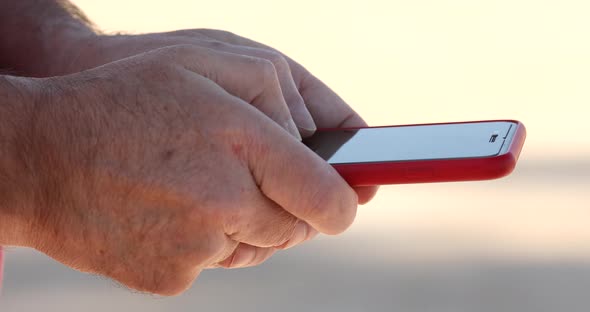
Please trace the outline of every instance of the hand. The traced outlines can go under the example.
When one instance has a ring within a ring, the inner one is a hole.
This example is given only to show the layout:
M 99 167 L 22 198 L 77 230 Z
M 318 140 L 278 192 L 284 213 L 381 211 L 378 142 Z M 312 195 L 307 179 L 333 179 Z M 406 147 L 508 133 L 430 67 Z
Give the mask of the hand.
M 43 99 L 32 112 L 32 125 L 22 143 L 22 152 L 34 186 L 38 220 L 27 244 L 74 268 L 107 276 L 135 289 L 165 295 L 177 294 L 185 290 L 203 269 L 214 267 L 242 267 L 261 263 L 279 247 L 289 247 L 309 239 L 316 229 L 327 234 L 339 234 L 351 224 L 356 213 L 357 196 L 334 169 L 276 124 L 284 124 L 282 117 L 272 120 L 246 102 L 257 97 L 262 106 L 278 112 L 285 108 L 276 98 L 276 75 L 268 62 L 248 57 L 220 52 L 192 45 L 182 45 L 155 50 L 77 74 L 36 81 L 37 98 Z M 249 79 L 234 81 L 225 79 L 230 73 L 248 73 Z
M 303 137 L 311 135 L 316 128 L 361 127 L 367 125 L 360 116 L 335 93 L 298 63 L 276 50 L 261 44 L 225 31 L 201 29 L 139 35 L 93 36 L 84 39 L 79 45 L 81 49 L 71 49 L 77 54 L 67 55 L 67 60 L 53 60 L 55 73 L 70 73 L 90 68 L 129 56 L 157 48 L 179 44 L 188 44 L 230 53 L 269 60 L 274 65 L 283 95 L 295 123 Z M 376 193 L 377 187 L 359 187 L 355 188 L 361 204 L 368 202 Z

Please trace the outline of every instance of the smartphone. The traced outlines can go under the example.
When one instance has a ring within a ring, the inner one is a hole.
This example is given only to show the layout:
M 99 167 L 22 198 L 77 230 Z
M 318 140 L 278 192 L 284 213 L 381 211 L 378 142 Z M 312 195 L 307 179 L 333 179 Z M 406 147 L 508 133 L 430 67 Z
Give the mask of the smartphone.
M 393 184 L 484 180 L 499 178 L 510 174 L 515 167 L 526 136 L 526 130 L 521 122 L 514 120 L 479 121 L 391 126 L 335 129 L 320 129 L 312 136 L 303 141 L 306 145 L 334 167 L 351 186 L 365 186 Z

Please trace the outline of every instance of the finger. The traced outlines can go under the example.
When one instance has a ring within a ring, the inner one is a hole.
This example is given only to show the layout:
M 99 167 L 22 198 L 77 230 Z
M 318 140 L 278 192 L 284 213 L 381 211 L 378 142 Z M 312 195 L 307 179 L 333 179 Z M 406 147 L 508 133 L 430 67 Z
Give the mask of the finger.
M 353 191 L 331 166 L 304 145 L 285 137 L 286 134 L 272 130 L 277 126 L 271 123 L 260 123 L 258 128 L 253 128 L 252 131 L 258 131 L 253 135 L 259 139 L 250 142 L 253 146 L 247 146 L 249 167 L 257 185 L 266 196 L 291 214 L 300 219 L 322 232 L 330 234 L 336 234 L 345 230 L 353 221 L 356 213 L 357 197 Z
M 226 230 L 227 234 L 230 239 L 258 247 L 275 247 L 281 249 L 286 249 L 291 248 L 311 238 L 317 231 L 310 227 L 306 222 L 299 220 L 272 201 L 261 194 L 254 184 L 255 189 L 247 192 L 248 196 L 240 200 L 244 204 L 239 215 L 231 218 L 232 222 L 226 225 Z
M 180 45 L 162 49 L 167 53 L 173 49 L 174 62 L 182 64 L 185 69 L 199 74 L 211 80 L 222 87 L 231 94 L 253 105 L 287 131 L 300 140 L 300 135 L 283 96 L 276 70 L 272 62 L 264 59 L 248 56 L 218 51 L 192 45 Z
M 218 264 L 218 267 L 231 268 L 241 268 L 259 265 L 268 259 L 276 252 L 276 248 L 263 248 L 257 247 L 242 243 L 240 243 L 233 253 L 227 258 Z
M 200 40 L 196 43 L 218 51 L 222 51 L 241 55 L 245 55 L 265 59 L 271 62 L 275 66 L 283 96 L 285 100 L 293 118 L 301 133 L 304 137 L 312 135 L 316 129 L 315 123 L 305 104 L 303 98 L 300 94 L 297 86 L 293 78 L 290 67 L 288 62 L 281 53 L 271 50 L 240 45 L 235 45 L 213 40 Z
M 264 196 L 252 180 L 252 188 L 244 192 L 245 194 L 239 199 L 243 206 L 239 209 L 239 213 L 227 221 L 225 225 L 225 230 L 228 236 L 233 240 L 258 247 L 274 247 L 282 245 L 293 237 L 296 233 L 296 227 L 298 223 L 298 219 L 271 200 Z

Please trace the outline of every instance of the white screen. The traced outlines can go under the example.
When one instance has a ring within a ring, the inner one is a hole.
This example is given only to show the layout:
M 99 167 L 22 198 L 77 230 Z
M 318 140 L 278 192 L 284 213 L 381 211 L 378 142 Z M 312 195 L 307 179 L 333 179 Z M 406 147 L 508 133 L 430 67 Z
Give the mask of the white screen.
M 408 126 L 373 128 L 354 130 L 340 130 L 318 131 L 315 135 L 303 142 L 330 163 L 334 164 L 368 162 L 381 162 L 419 160 L 483 157 L 498 155 L 503 145 L 505 140 L 514 124 L 510 122 L 481 122 L 477 123 L 467 123 L 436 125 Z

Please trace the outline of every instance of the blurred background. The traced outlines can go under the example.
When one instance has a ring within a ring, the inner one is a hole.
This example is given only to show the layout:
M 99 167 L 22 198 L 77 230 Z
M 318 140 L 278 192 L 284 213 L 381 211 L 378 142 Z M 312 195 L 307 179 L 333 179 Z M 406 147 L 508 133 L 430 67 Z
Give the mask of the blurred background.
M 138 33 L 193 28 L 215 28 L 228 30 L 275 47 L 303 64 L 349 102 L 371 125 L 380 125 L 508 118 L 521 120 L 528 128 L 528 137 L 516 171 L 506 179 L 484 182 L 385 186 L 370 204 L 360 207 L 356 222 L 348 232 L 338 237 L 322 237 L 292 250 L 281 252 L 260 267 L 240 270 L 214 270 L 203 273 L 192 289 L 180 297 L 164 299 L 133 293 L 105 279 L 75 272 L 32 250 L 7 249 L 5 284 L 0 303 L 0 311 L 278 311 L 590 311 L 590 108 L 590 1 L 497 0 L 493 1 L 450 0 L 279 1 L 261 0 L 239 1 L 199 1 L 183 0 L 154 1 L 74 0 L 102 30 Z

